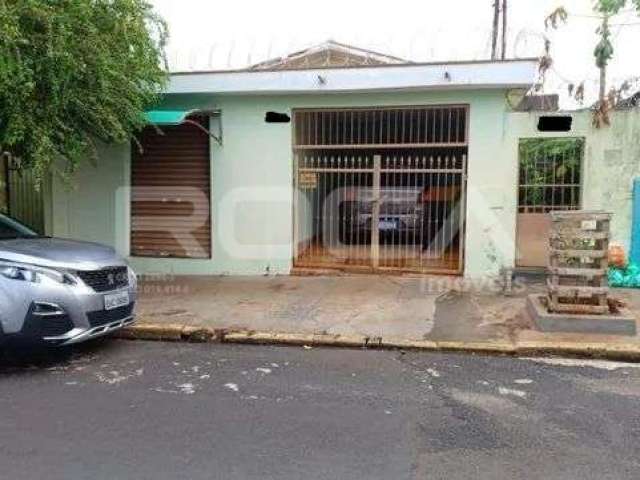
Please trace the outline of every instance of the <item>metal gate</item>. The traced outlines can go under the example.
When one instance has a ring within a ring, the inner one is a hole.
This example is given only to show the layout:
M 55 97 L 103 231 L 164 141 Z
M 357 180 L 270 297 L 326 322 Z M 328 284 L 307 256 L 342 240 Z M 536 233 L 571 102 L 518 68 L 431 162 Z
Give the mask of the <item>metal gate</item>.
M 7 162 L 0 159 L 0 213 L 5 214 L 9 213 L 9 207 L 8 168 Z
M 371 109 L 305 110 L 294 112 L 295 248 L 295 267 L 459 274 L 463 268 L 463 243 L 467 150 L 467 106 L 439 106 L 435 107 L 402 107 Z
M 519 145 L 519 174 L 517 232 L 516 243 L 517 247 L 516 264 L 520 267 L 546 267 L 549 259 L 549 236 L 551 224 L 548 212 L 580 209 L 582 192 L 582 160 L 584 148 L 584 138 L 546 138 L 544 139 L 521 139 Z
M 44 208 L 42 190 L 36 187 L 37 182 L 33 171 L 29 169 L 19 169 L 17 170 L 9 169 L 7 163 L 0 161 L 0 213 L 5 213 L 25 224 L 40 234 L 44 234 Z

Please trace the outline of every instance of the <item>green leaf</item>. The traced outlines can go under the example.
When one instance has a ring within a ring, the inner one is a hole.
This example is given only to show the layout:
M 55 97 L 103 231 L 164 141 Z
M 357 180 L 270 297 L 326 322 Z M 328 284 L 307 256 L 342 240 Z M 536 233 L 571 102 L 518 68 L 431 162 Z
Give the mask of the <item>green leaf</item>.
M 22 158 L 23 165 L 30 167 L 42 178 L 59 158 L 63 160 L 62 172 L 73 172 L 80 163 L 95 156 L 95 141 L 110 143 L 129 141 L 132 135 L 144 125 L 143 112 L 157 102 L 167 80 L 164 50 L 167 38 L 167 26 L 145 0 L 0 0 L 0 135 L 2 149 Z

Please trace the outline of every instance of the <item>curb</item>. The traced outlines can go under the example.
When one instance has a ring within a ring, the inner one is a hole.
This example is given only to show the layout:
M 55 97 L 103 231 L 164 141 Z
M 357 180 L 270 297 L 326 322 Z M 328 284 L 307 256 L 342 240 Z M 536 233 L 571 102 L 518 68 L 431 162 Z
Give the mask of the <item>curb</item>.
M 178 324 L 140 324 L 125 328 L 113 333 L 114 338 L 133 340 L 166 341 L 209 342 L 213 343 L 220 340 L 220 332 L 214 329 Z
M 412 340 L 363 336 L 359 335 L 301 334 L 218 329 L 180 324 L 162 324 L 142 323 L 114 332 L 113 338 L 133 340 L 188 342 L 197 343 L 215 343 L 320 347 L 358 348 L 369 349 L 394 349 L 451 352 L 493 355 L 532 356 L 558 356 L 631 361 L 640 362 L 640 344 L 582 343 L 543 341 L 524 341 L 520 342 L 494 341 L 481 342 L 465 341 L 446 341 Z
M 520 356 L 545 356 L 553 355 L 557 356 L 576 357 L 640 362 L 640 345 L 635 343 L 631 344 L 591 343 L 580 343 L 540 341 L 530 342 L 518 342 L 517 349 Z

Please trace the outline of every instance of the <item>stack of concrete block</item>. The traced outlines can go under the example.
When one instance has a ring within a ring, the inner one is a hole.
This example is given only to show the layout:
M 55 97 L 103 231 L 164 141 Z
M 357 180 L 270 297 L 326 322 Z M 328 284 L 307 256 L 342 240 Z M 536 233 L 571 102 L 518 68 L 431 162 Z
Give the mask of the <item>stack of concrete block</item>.
M 550 253 L 549 274 L 547 282 L 548 290 L 548 308 L 550 312 L 559 313 L 592 314 L 604 314 L 609 313 L 607 272 L 608 268 L 608 254 L 611 214 L 601 211 L 563 211 L 551 213 L 552 224 L 550 240 Z

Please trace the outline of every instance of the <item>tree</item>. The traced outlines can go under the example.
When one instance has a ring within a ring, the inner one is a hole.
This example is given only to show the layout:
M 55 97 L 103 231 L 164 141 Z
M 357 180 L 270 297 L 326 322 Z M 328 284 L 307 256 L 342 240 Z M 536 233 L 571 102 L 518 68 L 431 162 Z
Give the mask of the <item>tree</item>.
M 615 52 L 611 38 L 610 19 L 624 11 L 635 11 L 640 15 L 640 0 L 592 0 L 595 13 L 601 18 L 601 23 L 596 32 L 598 36 L 598 41 L 594 49 L 595 63 L 600 72 L 598 101 L 594 109 L 593 124 L 598 127 L 610 124 L 609 112 L 629 89 L 632 82 L 626 81 L 618 88 L 612 88 L 607 91 L 607 68 Z M 545 20 L 545 27 L 556 29 L 560 23 L 566 23 L 569 15 L 565 7 L 559 7 L 550 14 Z M 569 93 L 581 101 L 584 94 L 584 84 L 577 86 L 569 85 Z
M 167 26 L 145 0 L 0 0 L 0 129 L 0 151 L 21 159 L 22 166 L 33 168 L 39 180 L 59 158 L 64 162 L 63 173 L 70 173 L 84 160 L 96 158 L 96 141 L 111 143 L 127 142 L 144 124 L 143 111 L 157 101 L 167 79 L 164 49 L 167 38 Z

